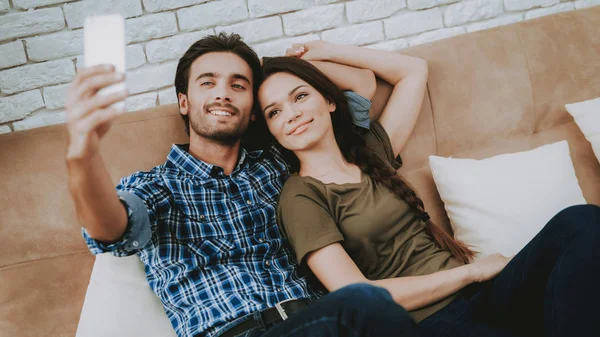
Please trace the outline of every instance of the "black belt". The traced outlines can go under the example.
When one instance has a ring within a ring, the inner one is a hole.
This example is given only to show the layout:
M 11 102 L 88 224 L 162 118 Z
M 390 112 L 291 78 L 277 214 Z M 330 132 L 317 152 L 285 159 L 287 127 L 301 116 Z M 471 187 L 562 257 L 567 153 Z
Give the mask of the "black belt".
M 294 300 L 290 300 L 277 303 L 275 307 L 269 308 L 260 312 L 265 325 L 269 325 L 280 322 L 287 319 L 291 315 L 307 307 L 310 302 L 308 299 L 298 299 Z M 251 329 L 259 327 L 259 322 L 252 318 L 249 319 L 224 332 L 220 337 L 233 337 L 242 334 Z

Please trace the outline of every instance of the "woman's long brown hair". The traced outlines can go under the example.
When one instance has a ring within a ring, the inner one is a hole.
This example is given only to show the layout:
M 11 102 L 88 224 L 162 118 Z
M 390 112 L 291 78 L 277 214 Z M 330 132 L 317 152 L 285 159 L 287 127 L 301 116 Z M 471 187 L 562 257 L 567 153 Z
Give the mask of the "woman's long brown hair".
M 440 248 L 451 252 L 455 258 L 464 263 L 468 263 L 475 253 L 463 243 L 457 240 L 432 222 L 429 216 L 425 211 L 423 202 L 405 180 L 389 165 L 381 158 L 368 148 L 363 136 L 353 125 L 347 101 L 342 91 L 325 75 L 310 63 L 300 59 L 288 57 L 274 57 L 263 60 L 263 80 L 276 73 L 283 72 L 296 76 L 306 82 L 314 88 L 329 102 L 334 102 L 337 110 L 331 114 L 335 138 L 343 156 L 348 162 L 356 164 L 362 171 L 366 173 L 376 182 L 382 184 L 390 190 L 400 198 L 406 201 L 419 218 L 425 222 L 427 231 Z M 299 172 L 300 162 L 293 152 L 281 147 L 273 137 L 273 142 L 280 150 L 292 173 Z M 266 124 L 263 113 L 258 113 L 260 119 Z

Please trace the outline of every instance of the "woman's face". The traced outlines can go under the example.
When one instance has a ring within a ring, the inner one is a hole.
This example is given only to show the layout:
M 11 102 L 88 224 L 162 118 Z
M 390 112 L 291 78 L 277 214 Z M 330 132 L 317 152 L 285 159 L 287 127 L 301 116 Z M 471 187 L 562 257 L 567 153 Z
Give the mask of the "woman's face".
M 329 131 L 333 133 L 330 114 L 336 109 L 335 104 L 329 102 L 315 89 L 300 78 L 288 73 L 280 72 L 272 75 L 260 86 L 258 94 L 262 112 L 270 131 L 281 145 L 288 150 L 295 151 L 305 150 L 317 144 Z

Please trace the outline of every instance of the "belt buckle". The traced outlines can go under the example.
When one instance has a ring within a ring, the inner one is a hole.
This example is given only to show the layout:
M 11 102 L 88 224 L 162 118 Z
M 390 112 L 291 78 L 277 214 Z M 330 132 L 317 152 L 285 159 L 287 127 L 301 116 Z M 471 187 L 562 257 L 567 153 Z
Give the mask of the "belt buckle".
M 296 300 L 294 299 L 288 299 L 275 304 L 275 308 L 276 308 L 280 316 L 284 321 L 288 319 L 288 316 L 282 306 L 282 304 L 292 301 Z

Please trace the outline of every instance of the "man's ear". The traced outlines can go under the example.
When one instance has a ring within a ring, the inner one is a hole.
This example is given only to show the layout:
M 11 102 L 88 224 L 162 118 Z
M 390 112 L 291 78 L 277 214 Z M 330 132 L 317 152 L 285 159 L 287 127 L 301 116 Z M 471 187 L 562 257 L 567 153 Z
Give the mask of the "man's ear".
M 179 110 L 182 115 L 187 115 L 189 111 L 189 107 L 188 102 L 187 95 L 186 95 L 182 93 L 178 93 Z

